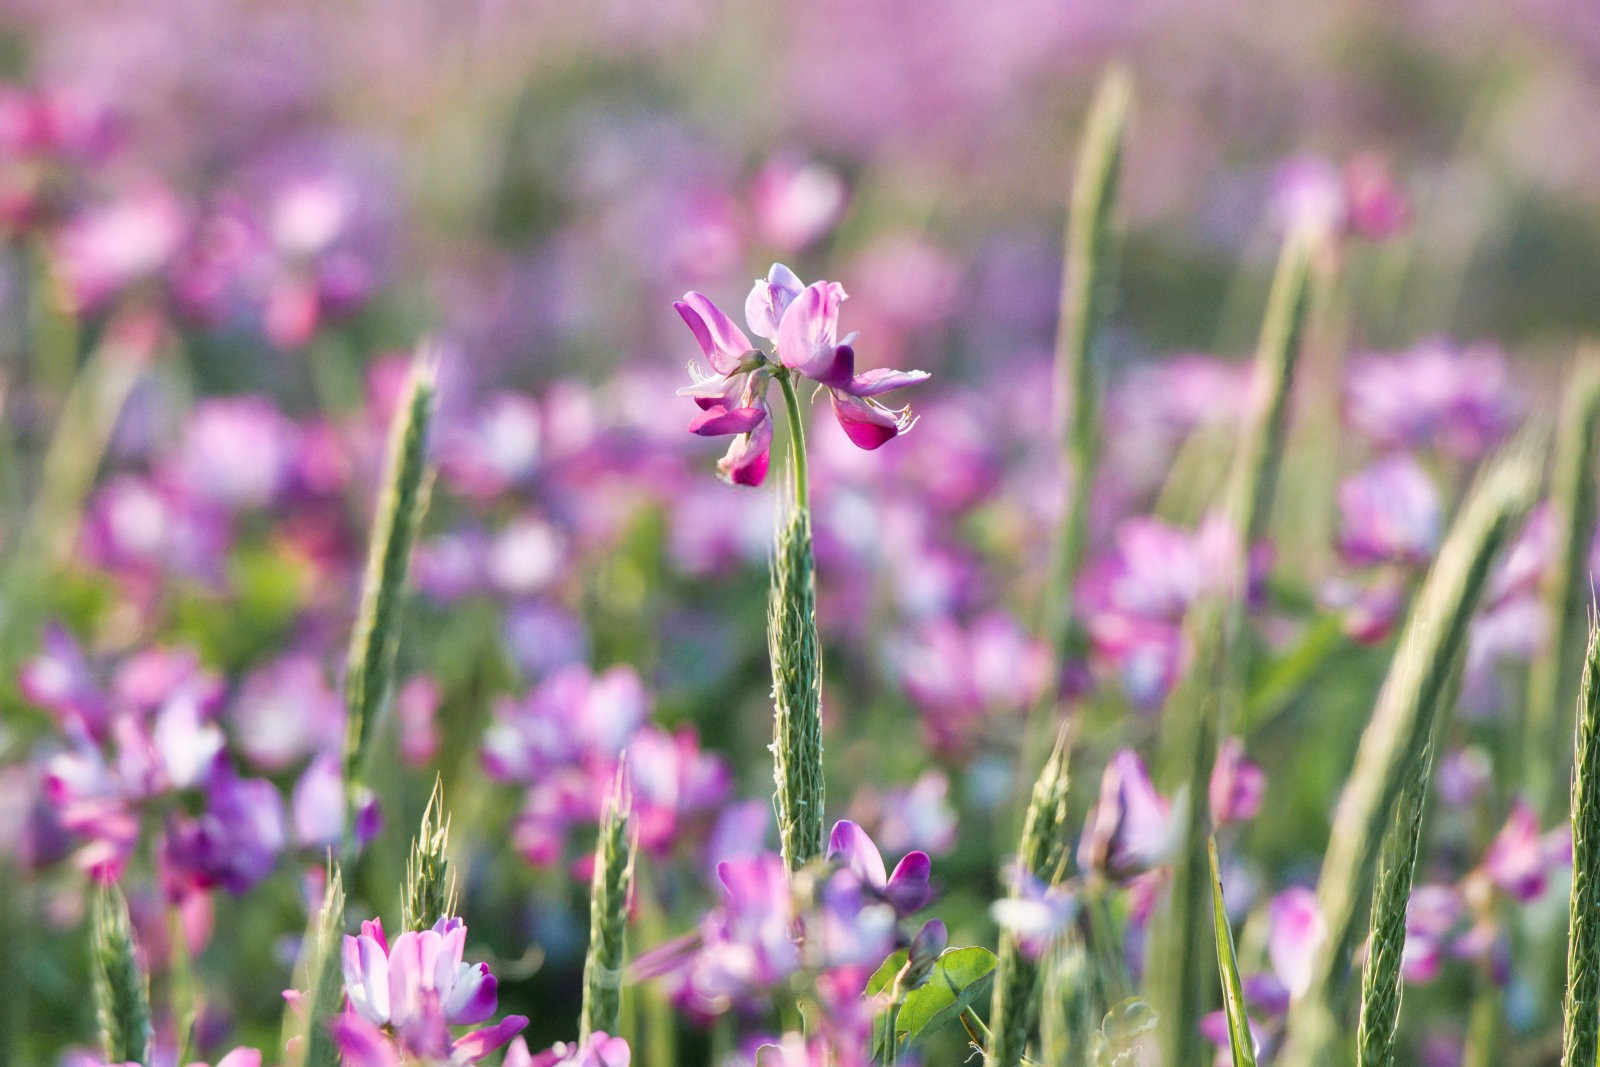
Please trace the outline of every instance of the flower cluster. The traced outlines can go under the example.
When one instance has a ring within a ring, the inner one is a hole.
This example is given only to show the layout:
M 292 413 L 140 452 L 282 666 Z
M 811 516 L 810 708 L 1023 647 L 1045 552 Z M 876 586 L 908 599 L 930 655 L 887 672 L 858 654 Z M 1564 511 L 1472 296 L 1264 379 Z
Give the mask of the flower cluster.
M 840 283 L 821 281 L 805 286 L 788 267 L 774 262 L 765 280 L 757 279 L 745 302 L 745 316 L 751 331 L 774 346 L 770 354 L 757 349 L 742 330 L 705 295 L 691 291 L 673 305 L 694 336 L 711 368 L 709 372 L 696 363 L 689 364 L 693 384 L 680 390 L 703 410 L 690 424 L 690 431 L 701 436 L 736 436 L 718 466 L 723 478 L 735 484 L 760 485 L 767 473 L 773 434 L 768 392 L 775 374 L 801 376 L 828 390 L 835 417 L 851 442 L 869 451 L 910 430 L 916 421 L 909 408 L 888 409 L 875 397 L 928 379 L 927 372 L 884 369 L 855 373 L 854 334 L 838 337 L 838 315 L 846 294 Z
M 507 1015 L 498 1022 L 456 1037 L 451 1029 L 490 1020 L 497 1008 L 497 982 L 485 963 L 470 964 L 463 961 L 467 926 L 458 918 L 440 918 L 431 929 L 403 932 L 390 943 L 379 919 L 363 922 L 360 935 L 344 937 L 342 963 L 348 1010 L 332 1024 L 345 1063 L 362 1067 L 399 1067 L 400 1063 L 446 1064 L 453 1067 L 478 1062 L 507 1043 L 529 1023 L 525 1016 Z

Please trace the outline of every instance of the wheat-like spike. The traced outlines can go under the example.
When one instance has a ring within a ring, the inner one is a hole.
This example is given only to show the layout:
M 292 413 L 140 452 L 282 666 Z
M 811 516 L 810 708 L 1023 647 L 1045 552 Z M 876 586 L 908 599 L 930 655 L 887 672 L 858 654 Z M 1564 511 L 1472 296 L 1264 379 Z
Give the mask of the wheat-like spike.
M 327 870 L 322 904 L 308 919 L 296 979 L 304 990 L 299 1004 L 285 1010 L 283 1029 L 286 1063 L 295 1067 L 339 1067 L 341 1054 L 329 1026 L 344 1008 L 345 997 L 342 968 L 345 898 L 340 867 L 331 861 Z
M 1573 854 L 1573 876 L 1570 905 L 1562 1064 L 1566 1067 L 1594 1065 L 1600 1052 L 1600 625 L 1592 618 L 1578 701 L 1570 816 Z
M 1186 821 L 1173 874 L 1171 906 L 1160 932 L 1167 965 L 1156 976 L 1166 1062 L 1180 1066 L 1197 1062 L 1206 1052 L 1198 1028 L 1215 946 L 1205 919 L 1211 898 L 1206 842 L 1211 823 L 1205 800 L 1218 741 L 1237 701 L 1243 665 L 1238 657 L 1248 546 L 1264 533 L 1270 513 L 1309 302 L 1309 266 L 1313 239 L 1301 231 L 1286 238 L 1277 266 L 1257 348 L 1255 374 L 1262 402 L 1243 434 L 1234 458 L 1224 507 L 1235 549 L 1227 565 L 1227 591 L 1196 604 L 1185 621 L 1194 643 L 1196 668 L 1176 687 L 1163 715 L 1172 725 L 1164 763 L 1187 783 Z
M 813 551 L 809 511 L 794 509 L 780 525 L 770 577 L 768 635 L 775 713 L 772 749 L 776 790 L 775 804 L 784 860 L 792 872 L 823 853 L 824 844 L 824 792 L 821 711 L 821 658 L 816 618 Z
M 1358 1067 L 1391 1067 L 1395 1062 L 1395 1049 L 1403 990 L 1402 965 L 1406 936 L 1406 917 L 1420 845 L 1427 794 L 1431 781 L 1432 745 L 1425 749 L 1416 772 L 1408 776 L 1379 852 L 1369 923 L 1368 953 L 1362 974 L 1361 1005 L 1357 1034 Z
M 991 1067 L 1018 1067 L 1039 1019 L 1042 978 L 1040 962 L 1029 958 L 1014 935 L 1003 932 L 999 940 L 990 1014 L 991 1037 L 986 1062 Z M 1064 877 L 1070 853 L 1067 822 L 1069 791 L 1069 737 L 1063 729 L 1034 785 L 1019 844 L 1017 863 L 1030 874 L 1050 885 L 1057 884 Z
M 1583 351 L 1563 384 L 1563 399 L 1554 452 L 1549 500 L 1550 518 L 1557 540 L 1541 580 L 1541 592 L 1549 628 L 1547 639 L 1530 667 L 1522 763 L 1530 777 L 1530 794 L 1542 815 L 1553 816 L 1565 798 L 1561 777 L 1548 769 L 1566 766 L 1566 736 L 1559 709 L 1569 705 L 1579 674 L 1583 648 L 1580 625 L 1589 595 L 1587 557 L 1595 527 L 1596 505 L 1595 468 L 1600 435 L 1600 347 Z
M 1288 1044 L 1279 1061 L 1292 1067 L 1325 1063 L 1338 1033 L 1333 998 L 1344 979 L 1359 917 L 1359 902 L 1369 895 L 1379 846 L 1408 773 L 1412 772 L 1431 732 L 1493 558 L 1531 506 L 1539 489 L 1543 442 L 1527 436 L 1509 446 L 1488 465 L 1470 492 L 1415 600 L 1369 722 L 1359 744 L 1354 767 L 1339 798 L 1317 888 L 1319 907 L 1328 932 L 1314 956 L 1307 989 L 1291 1008 Z
M 426 475 L 427 444 L 435 397 L 436 357 L 425 347 L 417 356 L 389 437 L 386 481 L 381 490 L 369 544 L 360 604 L 349 647 L 345 683 L 347 726 L 344 767 L 346 782 L 353 797 L 380 711 L 392 685 L 401 620 L 401 602 L 412 548 L 429 496 Z
M 1071 632 L 1072 592 L 1087 541 L 1089 502 L 1100 442 L 1100 395 L 1097 377 L 1095 344 L 1099 326 L 1111 301 L 1117 249 L 1113 225 L 1131 83 L 1125 69 L 1113 65 L 1102 75 L 1091 106 L 1078 153 L 1065 233 L 1065 255 L 1054 358 L 1056 421 L 1059 430 L 1063 481 L 1068 497 L 1057 546 L 1054 575 L 1046 606 L 1048 633 L 1060 655 Z
M 591 883 L 589 943 L 585 960 L 579 1038 L 581 1043 L 596 1031 L 616 1035 L 620 1029 L 621 984 L 636 842 L 631 823 L 631 799 L 623 771 L 619 771 L 604 813 L 595 852 L 595 866 Z
M 444 811 L 442 777 L 437 775 L 407 859 L 407 872 L 402 897 L 402 929 L 418 931 L 430 928 L 441 918 L 455 914 L 455 878 L 447 857 L 450 819 Z
M 126 902 L 119 888 L 112 884 L 100 887 L 93 894 L 91 906 L 91 941 L 93 988 L 103 1045 L 108 1062 L 118 1064 L 133 1062 L 148 1067 L 152 1029 L 147 978 L 139 967 Z

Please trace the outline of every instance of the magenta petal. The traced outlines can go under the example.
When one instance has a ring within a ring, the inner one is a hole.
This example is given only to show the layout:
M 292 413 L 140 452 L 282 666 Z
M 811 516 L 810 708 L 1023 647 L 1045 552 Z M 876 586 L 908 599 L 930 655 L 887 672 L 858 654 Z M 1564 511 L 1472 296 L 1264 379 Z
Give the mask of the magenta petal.
M 918 370 L 901 371 L 890 368 L 876 368 L 855 376 L 846 384 L 838 386 L 844 391 L 858 397 L 869 397 L 917 384 L 927 380 L 932 376 L 929 372 Z
M 891 410 L 876 402 L 848 395 L 832 389 L 830 395 L 835 417 L 852 443 L 865 450 L 874 450 L 898 435 L 908 431 L 916 421 L 909 408 Z
M 718 464 L 719 472 L 729 483 L 754 487 L 762 484 L 768 471 L 773 434 L 771 420 L 764 420 L 749 434 L 735 438 Z
M 767 416 L 766 410 L 759 406 L 740 407 L 729 410 L 718 405 L 710 408 L 690 422 L 689 428 L 692 433 L 703 436 L 723 436 L 733 434 L 748 433 L 761 423 Z
M 489 972 L 487 963 L 478 963 L 466 971 L 457 981 L 445 1008 L 447 1019 L 452 1025 L 464 1025 L 480 1022 L 492 1016 L 497 1008 L 497 979 Z
M 843 288 L 836 283 L 818 282 L 808 287 L 788 306 L 779 325 L 777 344 L 779 360 L 788 368 L 815 380 L 833 365 L 837 352 L 837 320 L 840 302 L 844 299 Z
M 739 380 L 713 376 L 699 378 L 690 385 L 681 387 L 675 391 L 677 395 L 690 397 L 701 409 L 708 409 L 719 406 L 727 407 L 737 401 L 737 390 L 733 385 Z
M 475 1062 L 507 1043 L 527 1026 L 529 1019 L 520 1015 L 508 1015 L 492 1026 L 472 1032 L 455 1041 L 451 1048 L 451 1062 Z
M 694 335 L 715 372 L 726 375 L 735 371 L 747 352 L 752 351 L 752 346 L 740 328 L 708 298 L 702 294 L 692 291 L 685 294 L 681 301 L 674 302 L 674 308 Z
M 334 1040 L 340 1051 L 342 1064 L 346 1067 L 400 1067 L 401 1062 L 397 1052 L 377 1027 L 356 1015 L 345 1013 L 330 1024 Z
M 838 858 L 870 887 L 881 888 L 887 883 L 886 869 L 879 850 L 860 826 L 849 820 L 841 820 L 835 824 L 830 837 L 827 855 L 829 859 Z
M 854 356 L 853 347 L 849 344 L 840 344 L 835 348 L 831 362 L 820 367 L 811 377 L 820 384 L 840 388 L 845 388 L 851 385 L 853 380 Z
M 911 914 L 926 905 L 931 894 L 930 884 L 931 862 L 927 853 L 919 850 L 907 854 L 896 867 L 888 879 L 885 889 L 885 894 L 898 914 Z

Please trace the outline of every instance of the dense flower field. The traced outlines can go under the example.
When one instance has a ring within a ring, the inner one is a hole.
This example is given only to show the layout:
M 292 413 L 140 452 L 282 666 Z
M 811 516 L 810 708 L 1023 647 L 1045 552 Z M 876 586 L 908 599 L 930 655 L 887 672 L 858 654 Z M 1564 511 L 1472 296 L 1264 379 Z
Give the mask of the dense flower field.
M 461 5 L 20 1 L 0 12 L 0 947 L 0 1064 L 864 1067 L 869 1064 L 1595 1064 L 1600 1027 L 1600 643 L 1593 640 L 1600 357 L 1600 21 L 1582 0 L 1438 4 L 829 0 L 789 8 L 696 1 Z

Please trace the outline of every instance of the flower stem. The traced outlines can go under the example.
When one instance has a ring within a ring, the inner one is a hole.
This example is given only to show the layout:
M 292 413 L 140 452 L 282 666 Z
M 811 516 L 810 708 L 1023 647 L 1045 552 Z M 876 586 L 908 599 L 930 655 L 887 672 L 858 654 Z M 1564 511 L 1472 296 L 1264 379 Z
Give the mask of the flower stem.
M 824 844 L 823 816 L 824 790 L 822 731 L 820 706 L 822 663 L 815 608 L 814 564 L 803 426 L 790 372 L 780 370 L 774 374 L 782 387 L 791 427 L 791 476 L 795 496 L 792 510 L 779 520 L 769 586 L 768 647 L 773 683 L 775 805 L 786 866 L 792 873 L 822 853 Z
M 792 464 L 792 477 L 796 508 L 800 511 L 808 511 L 809 505 L 808 470 L 804 426 L 799 404 L 790 373 L 786 370 L 780 370 L 775 375 L 783 392 L 790 428 L 790 452 Z

